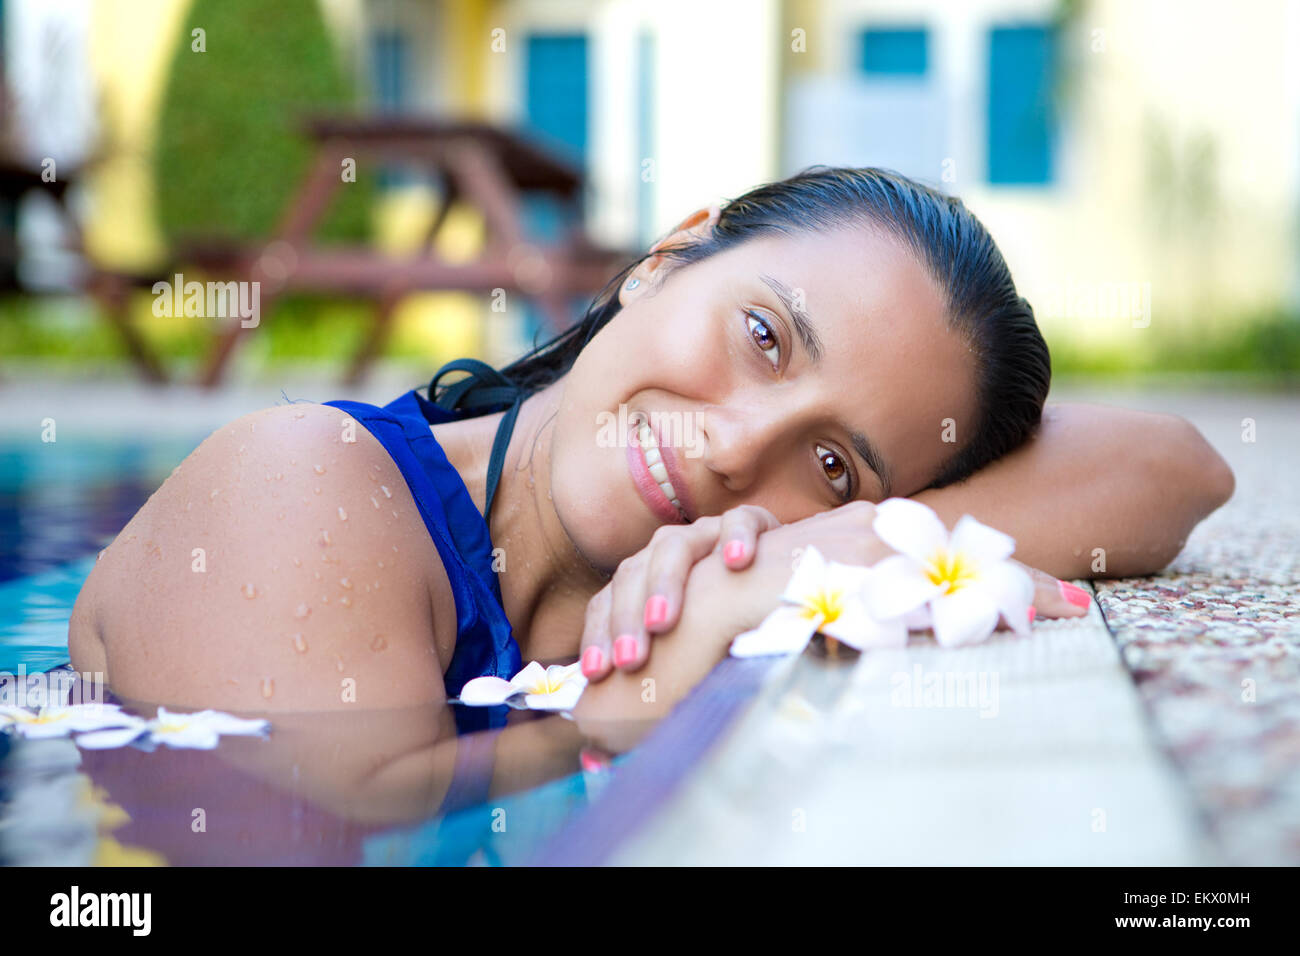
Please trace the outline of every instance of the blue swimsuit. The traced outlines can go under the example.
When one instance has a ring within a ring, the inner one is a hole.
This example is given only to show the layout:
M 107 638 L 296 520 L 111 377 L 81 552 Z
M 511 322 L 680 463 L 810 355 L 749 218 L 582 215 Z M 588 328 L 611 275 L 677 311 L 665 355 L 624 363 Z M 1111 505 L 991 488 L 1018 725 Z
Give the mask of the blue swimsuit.
M 504 454 L 523 394 L 506 384 L 495 369 L 470 359 L 445 364 L 433 381 L 430 394 L 443 373 L 456 370 L 471 371 L 472 377 L 454 385 L 434 405 L 414 389 L 384 407 L 344 400 L 323 403 L 343 410 L 359 422 L 384 446 L 404 477 L 445 568 L 455 601 L 458 628 L 454 653 L 443 678 L 448 697 L 455 697 L 467 681 L 478 676 L 495 676 L 508 680 L 522 669 L 521 654 L 503 607 L 500 586 L 493 568 L 493 549 L 486 517 L 478 511 L 465 484 L 434 437 L 429 426 L 463 418 L 459 411 L 505 402 L 512 403 L 498 431 L 489 468 L 486 510 L 489 515 Z M 454 708 L 460 732 L 504 726 L 507 708 Z M 465 394 L 476 389 L 475 401 L 464 401 Z M 490 387 L 480 387 L 485 378 Z

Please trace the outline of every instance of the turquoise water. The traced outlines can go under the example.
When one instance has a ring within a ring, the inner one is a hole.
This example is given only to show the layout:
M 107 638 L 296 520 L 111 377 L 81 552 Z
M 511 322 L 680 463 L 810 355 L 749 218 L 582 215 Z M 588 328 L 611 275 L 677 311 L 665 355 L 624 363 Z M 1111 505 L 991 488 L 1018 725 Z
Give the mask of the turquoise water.
M 214 751 L 78 751 L 80 762 L 60 763 L 75 746 L 66 738 L 50 741 L 7 738 L 0 745 L 0 771 L 16 749 L 25 748 L 23 766 L 49 765 L 61 768 L 29 781 L 9 775 L 0 789 L 0 833 L 8 829 L 10 846 L 26 846 L 24 862 L 80 864 L 89 860 L 58 855 L 57 845 L 42 855 L 40 840 L 20 839 L 27 833 L 71 833 L 85 823 L 66 818 L 14 819 L 10 808 L 42 803 L 33 799 L 5 801 L 3 790 L 61 786 L 66 793 L 93 783 L 127 811 L 130 823 L 113 834 L 121 843 L 158 853 L 173 863 L 348 863 L 362 865 L 509 865 L 529 860 L 572 812 L 583 807 L 608 779 L 608 772 L 576 772 L 520 793 L 495 797 L 483 804 L 413 824 L 370 832 L 314 805 L 294 781 L 287 784 L 240 778 L 226 765 L 213 763 L 226 744 Z M 101 548 L 111 541 L 150 494 L 201 438 L 143 442 L 67 437 L 49 445 L 33 440 L 0 440 L 0 672 L 43 672 L 67 663 L 67 625 L 76 597 Z M 188 790 L 202 790 L 205 806 L 230 802 L 217 816 L 225 822 L 237 815 L 232 839 L 212 842 L 210 851 L 175 843 L 175 815 L 196 804 Z M 321 844 L 324 832 L 337 835 L 335 850 Z M 249 787 L 264 787 L 266 796 L 249 801 Z

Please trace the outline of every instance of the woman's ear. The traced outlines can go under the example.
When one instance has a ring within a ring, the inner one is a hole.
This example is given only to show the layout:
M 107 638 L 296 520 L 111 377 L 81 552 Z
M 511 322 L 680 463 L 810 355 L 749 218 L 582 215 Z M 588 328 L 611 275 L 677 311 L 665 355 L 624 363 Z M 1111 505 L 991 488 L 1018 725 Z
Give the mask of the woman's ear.
M 646 292 L 656 284 L 661 266 L 668 260 L 666 256 L 652 254 L 662 247 L 684 245 L 707 238 L 717 223 L 721 213 L 720 204 L 715 203 L 697 210 L 679 223 L 672 233 L 656 241 L 650 248 L 651 255 L 637 265 L 624 281 L 619 291 L 619 303 L 624 306 L 632 299 Z

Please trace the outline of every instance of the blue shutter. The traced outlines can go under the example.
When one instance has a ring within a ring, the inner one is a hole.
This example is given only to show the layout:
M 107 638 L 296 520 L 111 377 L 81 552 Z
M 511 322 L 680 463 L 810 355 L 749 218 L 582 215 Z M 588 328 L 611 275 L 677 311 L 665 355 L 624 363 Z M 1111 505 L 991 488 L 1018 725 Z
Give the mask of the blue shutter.
M 997 184 L 1045 184 L 1053 181 L 1056 118 L 1052 98 L 1055 70 L 1054 35 L 1049 28 L 1041 26 L 996 27 L 990 33 L 987 146 L 987 173 L 989 182 Z
M 534 34 L 527 38 L 527 69 L 525 99 L 528 125 L 545 140 L 547 145 L 563 154 L 571 161 L 581 164 L 585 162 L 587 146 L 588 77 L 587 40 L 586 35 Z
M 381 112 L 390 113 L 402 111 L 409 102 L 408 78 L 409 50 L 407 38 L 395 30 L 381 30 L 372 35 L 371 77 L 375 104 Z
M 866 76 L 923 77 L 928 70 L 928 31 L 924 28 L 869 28 L 862 31 L 860 37 L 860 69 Z

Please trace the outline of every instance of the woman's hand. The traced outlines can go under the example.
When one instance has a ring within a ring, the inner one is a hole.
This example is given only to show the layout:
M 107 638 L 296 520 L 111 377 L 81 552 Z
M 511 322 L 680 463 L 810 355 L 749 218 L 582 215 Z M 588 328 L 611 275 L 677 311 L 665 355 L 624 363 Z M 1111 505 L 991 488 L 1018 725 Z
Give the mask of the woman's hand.
M 589 680 L 601 680 L 613 668 L 634 669 L 646 661 L 650 636 L 673 629 L 679 620 L 686 580 L 695 564 L 719 549 L 725 566 L 738 570 L 748 567 L 754 557 L 758 535 L 781 524 L 769 511 L 758 506 L 742 505 L 717 516 L 705 516 L 688 525 L 664 525 L 656 530 L 648 546 L 621 562 L 612 580 L 589 603 L 581 650 L 582 670 Z
M 702 518 L 687 526 L 661 526 L 645 549 L 622 562 L 611 581 L 589 601 L 581 649 L 582 670 L 589 680 L 599 681 L 616 668 L 630 671 L 639 668 L 648 656 L 651 637 L 672 630 L 680 620 L 685 583 L 696 563 L 720 550 L 723 567 L 742 572 L 754 563 L 759 535 L 776 547 L 776 538 L 785 539 L 790 561 L 766 568 L 777 599 L 803 547 L 813 543 L 830 559 L 849 564 L 870 565 L 895 552 L 876 537 L 872 528 L 876 506 L 867 502 L 855 502 L 784 526 L 766 509 L 746 504 L 719 515 Z M 1091 601 L 1086 591 L 1015 561 L 1029 574 L 1036 588 L 1030 619 L 1083 616 Z M 999 627 L 1011 626 L 1000 618 Z

